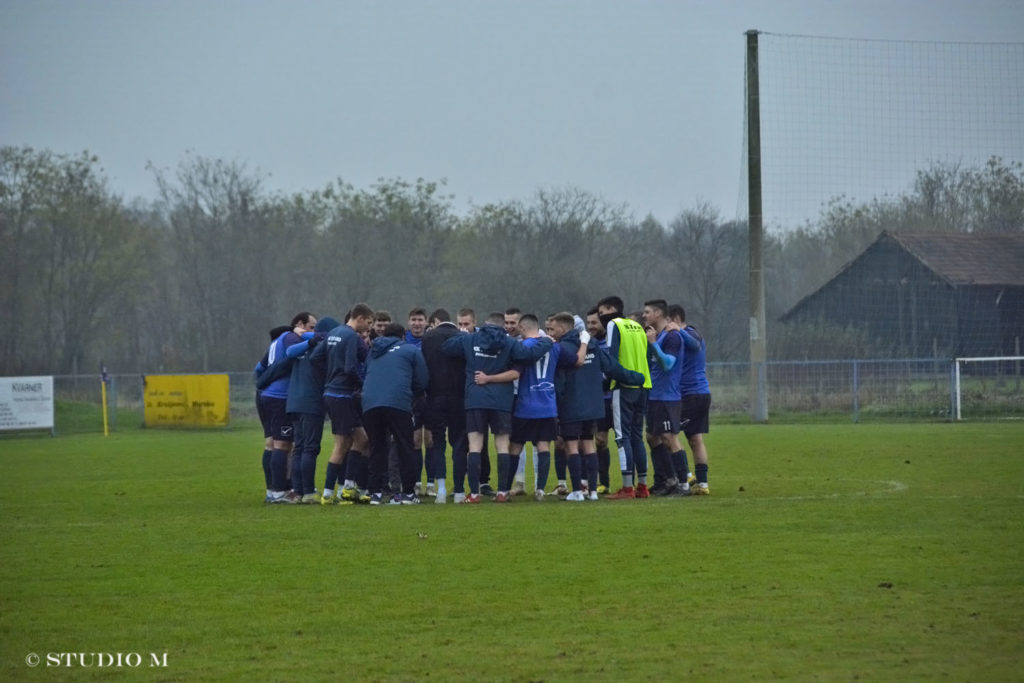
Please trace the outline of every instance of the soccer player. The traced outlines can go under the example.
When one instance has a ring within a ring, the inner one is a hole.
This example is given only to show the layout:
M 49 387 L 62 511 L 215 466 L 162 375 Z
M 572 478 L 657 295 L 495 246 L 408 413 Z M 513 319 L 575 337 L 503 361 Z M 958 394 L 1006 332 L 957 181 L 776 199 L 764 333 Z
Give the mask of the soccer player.
M 423 335 L 422 352 L 427 366 L 430 379 L 427 389 L 426 407 L 424 413 L 424 426 L 432 435 L 432 445 L 427 451 L 426 469 L 429 489 L 431 482 L 436 482 L 436 491 L 435 503 L 443 504 L 447 501 L 445 447 L 445 432 L 452 449 L 454 491 L 464 494 L 464 484 L 467 466 L 464 397 L 465 359 L 444 354 L 441 348 L 445 341 L 460 334 L 458 327 L 451 322 L 449 313 L 444 309 L 438 309 L 430 315 L 435 325 Z
M 367 446 L 367 440 L 357 396 L 363 385 L 364 348 L 361 337 L 373 323 L 373 310 L 364 303 L 358 303 L 350 311 L 347 322 L 331 330 L 326 340 L 315 349 L 312 359 L 315 364 L 322 359 L 325 365 L 325 378 L 324 397 L 332 425 L 333 445 L 327 468 L 321 502 L 327 504 L 342 502 L 342 496 L 335 496 L 335 488 L 339 479 L 344 479 L 346 457 L 350 451 L 361 454 Z M 353 479 L 344 480 L 343 493 L 346 501 L 352 502 L 359 497 Z
M 680 333 L 667 327 L 668 303 L 662 299 L 654 299 L 644 302 L 643 314 L 649 343 L 648 360 L 652 383 L 647 408 L 647 436 L 655 471 L 655 484 L 651 492 L 662 495 L 687 494 L 689 486 L 686 482 L 686 472 L 675 473 L 674 463 L 686 458 L 679 440 L 681 403 L 680 382 L 683 365 L 683 341 Z
M 266 494 L 264 502 L 271 502 L 272 482 L 271 463 L 273 447 L 272 429 L 269 417 L 263 409 L 262 398 L 262 390 L 257 387 L 255 393 L 255 404 L 258 418 L 263 429 L 264 439 L 264 447 L 262 457 L 262 465 L 265 476 Z M 254 385 L 258 383 L 261 376 L 266 369 L 265 361 L 266 357 L 266 352 L 263 359 L 255 366 L 253 373 Z M 275 327 L 268 332 L 271 342 L 290 330 L 289 325 Z
M 633 478 L 635 469 L 638 479 L 637 486 L 643 498 L 646 494 L 647 458 L 643 436 L 644 419 L 647 391 L 652 387 L 647 360 L 647 336 L 642 326 L 632 319 L 622 317 L 623 303 L 621 297 L 611 296 L 598 301 L 598 311 L 601 322 L 605 327 L 606 343 L 611 356 L 625 368 L 644 375 L 644 383 L 636 385 L 618 382 L 612 383 L 612 404 L 615 435 L 622 475 L 622 488 L 608 499 L 632 499 L 636 497 Z
M 299 503 L 310 504 L 317 502 L 317 494 L 314 480 L 317 458 L 320 452 L 326 410 L 323 397 L 324 379 L 323 368 L 313 364 L 310 358 L 316 346 L 324 341 L 328 332 L 339 325 L 338 321 L 330 317 L 324 317 L 316 323 L 313 336 L 287 348 L 286 356 L 294 359 L 291 371 L 286 409 L 293 426 L 294 441 L 292 459 L 292 479 L 293 489 L 300 497 Z
M 459 329 L 465 332 L 474 332 L 477 330 L 476 323 L 476 316 L 474 310 L 470 308 L 462 308 L 457 313 L 457 325 Z
M 414 402 L 413 410 L 414 430 L 414 453 L 418 464 L 416 469 L 419 474 L 417 478 L 416 491 L 417 496 L 422 492 L 419 478 L 421 477 L 424 463 L 423 446 L 426 440 L 427 447 L 430 447 L 430 434 L 424 434 L 423 423 L 424 398 L 420 395 Z M 409 311 L 406 333 L 404 337 L 405 341 L 421 348 L 423 335 L 427 326 L 427 313 L 424 307 L 415 307 Z M 394 471 L 398 471 L 397 450 L 393 449 L 389 458 L 390 466 Z M 433 491 L 428 491 L 428 495 L 433 495 Z
M 371 341 L 376 338 L 383 335 L 385 329 L 392 321 L 390 313 L 385 310 L 379 310 L 375 312 L 373 324 L 369 332 L 370 340 Z
M 551 341 L 543 338 L 529 347 L 508 337 L 503 330 L 504 316 L 499 313 L 489 315 L 484 325 L 476 332 L 464 332 L 445 341 L 441 349 L 447 355 L 464 358 L 466 363 L 465 378 L 465 395 L 466 425 L 468 436 L 468 461 L 467 465 L 470 493 L 460 498 L 456 493 L 456 502 L 479 503 L 481 488 L 481 456 L 485 446 L 484 435 L 488 428 L 493 433 L 500 463 L 502 455 L 508 458 L 513 396 L 511 382 L 478 384 L 475 379 L 477 371 L 487 375 L 496 375 L 512 368 L 514 363 L 533 362 L 550 350 Z
M 605 414 L 603 419 L 599 419 L 595 426 L 595 444 L 597 449 L 599 483 L 596 490 L 600 494 L 607 494 L 610 490 L 610 450 L 608 444 L 608 432 L 613 429 L 613 420 L 610 389 L 605 389 L 604 394 Z M 605 327 L 601 324 L 597 306 L 588 310 L 585 322 L 585 328 L 590 336 L 590 347 L 608 350 L 605 341 Z
M 599 499 L 595 484 L 599 480 L 598 469 L 599 465 L 593 431 L 604 415 L 603 385 L 605 376 L 627 383 L 638 385 L 644 383 L 642 374 L 626 370 L 609 355 L 607 350 L 596 344 L 592 346 L 593 339 L 586 330 L 578 331 L 570 314 L 560 313 L 553 316 L 549 325 L 549 334 L 557 341 L 562 353 L 576 358 L 576 366 L 560 366 L 556 374 L 556 388 L 558 399 L 559 428 L 566 447 L 568 466 L 574 490 L 566 499 L 570 501 L 583 501 L 585 495 L 582 480 L 585 472 L 590 500 Z
M 556 368 L 560 365 L 576 366 L 576 355 L 561 354 L 559 345 L 551 345 L 551 350 L 543 354 L 533 364 L 517 366 L 518 382 L 518 393 L 515 400 L 510 435 L 510 450 L 505 462 L 499 454 L 499 478 L 496 502 L 507 502 L 523 448 L 526 443 L 532 443 L 537 452 L 535 499 L 539 501 L 543 499 L 551 462 L 550 445 L 557 435 L 557 405 L 554 382 Z M 518 327 L 523 346 L 532 347 L 540 342 L 541 337 L 538 318 L 530 313 L 520 316 Z
M 317 320 L 313 314 L 304 311 L 293 318 L 290 331 L 284 333 L 271 343 L 261 363 L 265 369 L 257 381 L 257 388 L 262 390 L 261 397 L 264 412 L 271 426 L 272 445 L 271 462 L 271 493 L 267 502 L 278 504 L 283 503 L 297 503 L 300 497 L 293 491 L 289 491 L 288 476 L 288 461 L 292 450 L 293 426 L 286 409 L 293 359 L 288 357 L 286 353 L 289 347 L 304 340 L 302 335 L 312 336 Z
M 368 358 L 362 396 L 363 417 L 371 448 L 369 467 L 370 477 L 371 505 L 381 504 L 383 496 L 383 485 L 387 477 L 387 464 L 389 440 L 393 440 L 397 448 L 401 471 L 401 491 L 394 494 L 391 504 L 417 504 L 421 502 L 414 492 L 415 479 L 418 473 L 413 447 L 413 429 L 412 410 L 414 397 L 426 390 L 428 379 L 427 367 L 418 345 L 405 340 L 405 329 L 399 324 L 391 323 L 385 330 L 384 335 L 373 342 Z
M 710 386 L 706 374 L 706 341 L 695 327 L 686 323 L 685 311 L 681 305 L 673 304 L 669 309 L 669 317 L 679 329 L 683 337 L 685 350 L 681 380 L 681 425 L 692 450 L 695 465 L 696 481 L 690 485 L 691 495 L 709 495 L 708 478 L 708 457 L 703 435 L 709 433 L 709 413 L 711 402 Z M 686 472 L 685 453 L 683 462 L 676 467 L 677 471 Z
M 522 313 L 520 309 L 516 307 L 508 307 L 504 313 L 504 320 L 503 324 L 506 334 L 511 337 L 518 339 L 520 335 L 518 326 Z

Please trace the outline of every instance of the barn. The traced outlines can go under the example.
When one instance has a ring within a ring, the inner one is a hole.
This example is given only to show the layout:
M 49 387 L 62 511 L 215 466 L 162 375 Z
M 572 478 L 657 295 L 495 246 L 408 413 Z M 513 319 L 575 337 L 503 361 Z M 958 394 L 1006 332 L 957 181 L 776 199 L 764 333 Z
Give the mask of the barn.
M 784 323 L 809 323 L 822 322 L 861 327 L 888 344 L 895 354 L 905 357 L 947 357 L 1020 355 L 1024 338 L 1024 233 L 881 233 L 875 242 L 820 288 L 804 298 L 779 319 Z

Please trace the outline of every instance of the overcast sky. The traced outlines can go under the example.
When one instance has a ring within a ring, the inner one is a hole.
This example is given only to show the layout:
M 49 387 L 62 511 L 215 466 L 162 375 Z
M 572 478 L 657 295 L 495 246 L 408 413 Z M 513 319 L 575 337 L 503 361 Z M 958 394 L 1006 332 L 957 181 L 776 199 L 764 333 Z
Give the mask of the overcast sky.
M 46 148 L 65 154 L 88 150 L 99 156 L 115 191 L 127 197 L 154 197 L 155 185 L 146 163 L 173 169 L 190 149 L 200 155 L 238 161 L 268 174 L 267 188 L 289 192 L 317 189 L 336 177 L 365 188 L 381 177 L 445 179 L 460 211 L 473 204 L 529 197 L 539 187 L 577 186 L 664 221 L 703 199 L 733 217 L 742 183 L 744 31 L 751 28 L 775 33 L 926 41 L 1022 41 L 1024 2 L 1013 0 L 740 0 L 719 2 L 608 0 L 441 0 L 301 2 L 245 0 L 106 1 L 0 0 L 0 144 Z

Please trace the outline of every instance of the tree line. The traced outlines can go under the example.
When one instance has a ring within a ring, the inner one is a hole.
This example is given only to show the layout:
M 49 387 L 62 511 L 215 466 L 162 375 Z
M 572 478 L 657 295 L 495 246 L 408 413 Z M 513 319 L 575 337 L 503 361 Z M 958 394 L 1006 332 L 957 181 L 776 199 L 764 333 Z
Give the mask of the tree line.
M 1 375 L 96 373 L 102 360 L 112 372 L 191 372 L 248 370 L 268 344 L 267 332 L 303 310 L 339 318 L 357 300 L 388 310 L 401 323 L 413 306 L 475 309 L 479 315 L 513 306 L 543 315 L 565 309 L 582 314 L 605 294 L 620 294 L 632 310 L 651 297 L 680 303 L 709 340 L 710 361 L 740 361 L 748 359 L 747 226 L 704 202 L 682 210 L 666 224 L 578 188 L 545 188 L 530 197 L 474 207 L 460 216 L 443 181 L 383 179 L 364 189 L 337 179 L 318 189 L 287 195 L 267 190 L 265 176 L 240 163 L 189 155 L 173 170 L 151 169 L 158 192 L 157 200 L 124 199 L 112 191 L 96 156 L 8 146 L 0 148 L 0 255 Z M 859 253 L 884 230 L 1024 231 L 1024 169 L 995 157 L 979 169 L 940 164 L 919 172 L 906 194 L 864 203 L 835 198 L 815 221 L 765 235 L 767 316 L 772 322 Z M 807 334 L 788 334 L 770 322 L 770 351 L 772 358 L 807 357 Z M 855 353 L 832 344 L 816 353 Z

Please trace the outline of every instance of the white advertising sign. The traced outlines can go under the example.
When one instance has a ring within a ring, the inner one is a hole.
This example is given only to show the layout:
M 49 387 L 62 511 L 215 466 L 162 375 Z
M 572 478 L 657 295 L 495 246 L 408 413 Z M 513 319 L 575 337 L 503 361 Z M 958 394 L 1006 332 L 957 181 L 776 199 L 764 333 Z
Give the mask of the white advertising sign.
M 0 378 L 0 430 L 52 429 L 54 424 L 53 376 L 44 377 L 16 377 Z

